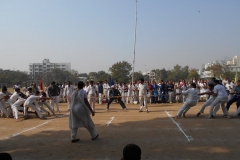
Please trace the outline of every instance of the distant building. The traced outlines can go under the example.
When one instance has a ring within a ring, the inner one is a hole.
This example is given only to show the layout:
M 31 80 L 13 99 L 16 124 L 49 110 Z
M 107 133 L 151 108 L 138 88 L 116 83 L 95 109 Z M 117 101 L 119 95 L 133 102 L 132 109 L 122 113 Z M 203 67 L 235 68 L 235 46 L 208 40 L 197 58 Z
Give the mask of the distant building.
M 52 63 L 48 60 L 50 59 L 45 59 L 41 62 L 43 63 L 29 63 L 29 74 L 33 75 L 35 78 L 35 75 L 43 75 L 47 73 L 52 71 L 52 69 L 58 68 L 58 69 L 66 71 L 70 71 L 71 69 L 71 63 Z
M 233 58 L 228 61 L 227 60 L 227 64 L 228 66 L 230 71 L 233 72 L 240 72 L 240 58 L 239 60 L 238 56 L 234 56 Z

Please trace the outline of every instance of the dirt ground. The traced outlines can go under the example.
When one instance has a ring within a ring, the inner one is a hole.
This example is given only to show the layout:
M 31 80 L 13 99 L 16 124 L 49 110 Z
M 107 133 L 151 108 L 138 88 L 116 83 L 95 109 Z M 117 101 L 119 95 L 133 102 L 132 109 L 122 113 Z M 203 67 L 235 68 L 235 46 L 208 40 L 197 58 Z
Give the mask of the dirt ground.
M 133 143 L 139 145 L 142 151 L 142 159 L 145 160 L 165 159 L 163 160 L 174 159 L 178 160 L 203 159 L 239 159 L 239 155 L 240 149 L 239 145 L 240 139 L 240 118 L 232 119 L 223 118 L 221 109 L 215 119 L 208 119 L 203 115 L 196 117 L 198 111 L 203 103 L 199 102 L 196 107 L 191 108 L 187 114 L 187 118 L 177 119 L 171 118 L 171 115 L 175 115 L 182 104 L 180 103 L 166 104 L 149 104 L 149 113 L 145 112 L 139 112 L 139 105 L 127 105 L 128 110 L 122 110 L 119 104 L 112 104 L 109 111 L 106 111 L 106 104 L 100 105 L 96 105 L 96 115 L 92 118 L 100 135 L 98 139 L 93 141 L 85 128 L 79 129 L 78 133 L 79 143 L 70 143 L 70 131 L 68 127 L 68 115 L 66 103 L 60 103 L 60 108 L 61 112 L 55 116 L 47 116 L 47 120 L 41 120 L 32 115 L 30 119 L 24 120 L 17 122 L 13 119 L 4 118 L 0 118 L 0 152 L 7 152 L 11 154 L 14 160 L 36 160 L 41 159 L 48 160 L 56 159 L 60 160 L 71 159 L 75 160 L 79 159 L 83 160 L 119 160 L 122 156 L 122 150 L 126 144 Z M 236 109 L 236 106 L 232 105 L 230 111 L 231 115 Z M 208 107 L 205 113 L 208 113 Z M 24 116 L 20 113 L 21 118 Z

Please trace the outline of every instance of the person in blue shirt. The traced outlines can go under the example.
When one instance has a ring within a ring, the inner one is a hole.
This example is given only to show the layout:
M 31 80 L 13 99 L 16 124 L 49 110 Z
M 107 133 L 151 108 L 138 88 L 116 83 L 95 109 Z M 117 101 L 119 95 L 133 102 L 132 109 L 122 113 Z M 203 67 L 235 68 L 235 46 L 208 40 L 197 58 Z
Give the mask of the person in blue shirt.
M 153 103 L 158 103 L 158 91 L 159 87 L 155 81 L 154 81 L 152 86 L 153 92 Z

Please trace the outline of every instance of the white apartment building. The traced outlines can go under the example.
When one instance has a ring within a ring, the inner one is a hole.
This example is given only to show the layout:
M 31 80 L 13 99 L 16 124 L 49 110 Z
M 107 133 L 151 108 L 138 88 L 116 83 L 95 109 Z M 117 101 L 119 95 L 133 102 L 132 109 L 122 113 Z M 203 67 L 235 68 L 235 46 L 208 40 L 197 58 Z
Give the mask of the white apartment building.
M 48 73 L 46 72 L 51 72 L 51 70 L 56 68 L 66 71 L 70 71 L 71 69 L 71 63 L 67 62 L 69 63 L 52 63 L 48 60 L 50 59 L 45 59 L 41 62 L 43 63 L 29 63 L 29 73 L 34 76 L 37 75 L 42 75 Z

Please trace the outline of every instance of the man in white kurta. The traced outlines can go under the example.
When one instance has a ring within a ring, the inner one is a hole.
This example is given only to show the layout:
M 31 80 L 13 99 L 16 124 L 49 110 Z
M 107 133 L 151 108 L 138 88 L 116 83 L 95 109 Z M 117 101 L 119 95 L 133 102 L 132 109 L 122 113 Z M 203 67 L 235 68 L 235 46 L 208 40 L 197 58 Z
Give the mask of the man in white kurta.
M 143 107 L 145 107 L 148 114 L 149 110 L 148 112 L 147 97 L 147 90 L 148 86 L 145 84 L 143 79 L 140 79 L 140 82 L 138 86 L 139 90 L 139 97 L 140 107 L 140 111 L 138 112 L 142 112 Z
M 183 92 L 180 94 L 187 95 L 187 99 L 186 100 L 182 106 L 179 110 L 175 118 L 180 118 L 182 115 L 183 113 L 185 117 L 185 114 L 189 109 L 197 104 L 198 98 L 198 90 L 196 88 L 196 84 L 194 83 L 192 83 L 189 89 L 185 91 L 181 91 Z
M 217 96 L 213 102 L 211 103 L 209 113 L 209 117 L 208 117 L 209 119 L 214 118 L 213 111 L 215 107 L 219 104 L 221 104 L 222 110 L 224 114 L 224 116 L 228 116 L 226 117 L 231 118 L 229 114 L 225 105 L 228 101 L 228 94 L 224 86 L 219 83 L 219 80 L 214 80 L 214 84 L 215 86 L 213 90 L 213 96 Z
M 90 114 L 91 112 L 93 117 L 95 114 L 91 108 L 87 100 L 87 96 L 86 92 L 82 89 L 84 85 L 85 84 L 82 81 L 78 82 L 78 89 L 72 93 L 72 100 L 70 108 L 69 125 L 70 130 L 71 128 L 71 142 L 74 143 L 80 140 L 78 139 L 77 138 L 77 132 L 79 127 L 85 127 L 89 132 L 91 134 L 92 140 L 94 140 L 98 137 L 98 133 L 95 128 L 95 126 L 90 116 Z

